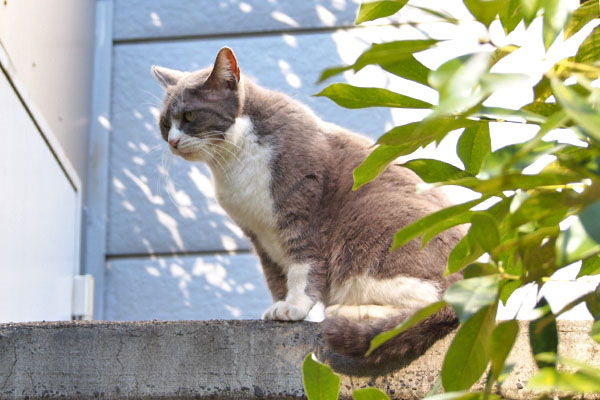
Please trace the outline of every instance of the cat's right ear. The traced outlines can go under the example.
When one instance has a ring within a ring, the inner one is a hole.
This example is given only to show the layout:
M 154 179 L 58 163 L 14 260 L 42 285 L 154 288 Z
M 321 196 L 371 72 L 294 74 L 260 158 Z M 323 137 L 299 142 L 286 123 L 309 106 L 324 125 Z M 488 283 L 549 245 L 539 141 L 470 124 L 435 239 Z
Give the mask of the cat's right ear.
M 152 66 L 152 71 L 156 79 L 161 83 L 163 87 L 167 88 L 167 87 L 176 85 L 180 79 L 183 74 L 179 71 L 175 70 L 157 66 Z

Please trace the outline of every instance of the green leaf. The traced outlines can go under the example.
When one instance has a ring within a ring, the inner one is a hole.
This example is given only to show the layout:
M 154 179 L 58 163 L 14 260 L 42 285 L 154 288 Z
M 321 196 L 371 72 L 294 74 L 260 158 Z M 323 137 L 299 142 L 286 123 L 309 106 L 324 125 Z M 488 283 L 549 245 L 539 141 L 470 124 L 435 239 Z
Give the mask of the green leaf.
M 535 113 L 522 109 L 516 110 L 499 107 L 491 107 L 483 106 L 471 115 L 474 117 L 486 117 L 500 120 L 505 119 L 508 121 L 522 122 L 514 120 L 518 119 L 524 119 L 527 123 L 540 124 L 545 122 L 546 118 Z
M 486 276 L 462 280 L 451 285 L 444 294 L 443 299 L 454 308 L 459 318 L 460 322 L 464 322 L 479 311 L 479 310 L 496 302 L 498 291 L 498 285 L 500 281 L 499 275 L 490 275 Z
M 477 262 L 471 264 L 465 268 L 463 272 L 464 274 L 464 278 L 467 279 L 485 276 L 497 274 L 499 269 L 494 264 L 488 263 L 483 263 Z
M 472 176 L 472 175 L 450 164 L 434 159 L 415 159 L 407 162 L 401 165 L 410 169 L 418 175 L 424 182 L 431 183 L 435 183 Z
M 452 392 L 440 394 L 426 397 L 427 400 L 482 400 L 486 399 L 493 400 L 499 400 L 502 398 L 494 394 L 491 394 L 486 397 L 483 392 L 457 391 Z
M 447 276 L 460 270 L 476 260 L 485 252 L 475 237 L 473 232 L 470 230 L 458 243 L 454 248 L 449 255 L 447 263 L 447 268 L 443 275 Z
M 600 380 L 600 369 L 595 368 L 587 363 L 566 357 L 560 356 L 554 353 L 541 353 L 536 355 L 536 359 L 544 361 L 548 363 L 555 364 L 559 363 L 563 366 L 569 367 L 575 369 L 579 369 L 579 371 L 591 376 L 597 376 Z
M 563 108 L 559 104 L 553 103 L 547 103 L 543 101 L 535 101 L 522 107 L 523 110 L 530 111 L 539 115 L 545 116 L 547 117 L 561 110 Z
M 523 18 L 524 18 L 526 27 L 528 27 L 531 22 L 535 17 L 539 8 L 541 7 L 543 0 L 521 0 L 521 7 Z
M 598 321 L 595 321 L 590 332 L 590 337 L 596 341 L 596 342 L 600 343 L 600 320 L 596 320 Z
M 415 53 L 426 50 L 439 42 L 439 40 L 431 39 L 425 39 L 423 40 L 412 40 L 396 41 L 379 44 L 374 44 L 360 56 L 352 67 L 356 73 L 367 65 L 375 64 L 380 65 L 391 65 L 397 63 L 401 63 Z
M 422 244 L 421 248 L 424 248 L 431 239 L 436 236 L 440 233 L 452 227 L 459 225 L 465 224 L 470 222 L 472 217 L 478 212 L 472 211 L 467 211 L 458 215 L 452 216 L 433 226 L 429 230 L 423 234 L 422 240 Z
M 452 24 L 457 25 L 461 22 L 460 21 L 445 11 L 443 10 L 438 10 L 420 6 L 417 6 L 413 4 L 408 5 L 415 9 L 417 9 L 427 14 L 429 14 L 437 17 L 447 22 Z
M 448 304 L 444 301 L 438 301 L 427 306 L 417 311 L 411 316 L 403 321 L 395 328 L 377 335 L 371 341 L 370 347 L 365 356 L 369 356 L 376 349 L 389 340 L 417 324 L 438 311 Z
M 541 369 L 538 373 L 529 379 L 527 387 L 534 390 L 553 391 L 575 392 L 582 393 L 595 393 L 600 392 L 600 381 L 597 376 L 591 375 L 581 372 L 570 373 L 566 372 L 560 372 L 552 367 L 547 367 Z
M 519 46 L 513 45 L 507 45 L 496 48 L 493 52 L 490 59 L 489 64 L 490 67 L 494 66 L 496 63 L 516 50 L 519 49 Z M 517 2 L 520 0 L 511 0 L 511 3 Z
M 600 320 L 600 290 L 598 287 L 597 290 L 582 297 L 585 299 L 585 303 L 590 313 L 595 320 Z
M 471 220 L 471 226 L 470 230 L 474 238 L 485 251 L 489 253 L 500 243 L 500 235 L 498 227 L 498 223 L 494 217 L 491 214 L 484 212 L 476 213 Z
M 429 75 L 429 81 L 432 87 L 436 88 L 440 93 L 440 105 L 446 99 L 464 99 L 473 95 L 473 91 L 483 74 L 489 70 L 489 62 L 491 58 L 491 53 L 482 52 L 460 56 L 450 60 L 441 65 L 436 71 L 432 71 Z
M 448 218 L 452 218 L 465 212 L 476 205 L 485 200 L 486 199 L 478 199 L 472 201 L 448 207 L 428 215 L 400 229 L 395 235 L 392 250 L 395 250 L 417 237 L 422 235 L 431 229 L 435 229 L 436 225 L 443 224 Z
M 511 294 L 516 290 L 522 286 L 523 286 L 523 282 L 520 280 L 516 280 L 514 281 L 510 281 L 505 284 L 502 288 L 500 292 L 500 299 L 505 306 L 507 304 L 506 303 Z
M 568 4 L 563 0 L 544 0 L 543 35 L 544 42 L 546 50 L 548 50 L 560 32 L 566 24 L 569 17 Z
M 600 274 L 600 255 L 596 255 L 583 261 L 581 268 L 577 276 L 577 278 L 581 277 L 586 275 L 591 276 Z
M 302 376 L 305 392 L 309 400 L 337 400 L 339 396 L 340 377 L 328 366 L 318 361 L 311 351 L 304 359 L 302 367 Z
M 504 29 L 504 30 L 507 35 L 514 30 L 522 19 L 521 12 L 521 7 L 520 0 L 510 0 L 508 5 L 504 4 L 504 6 L 500 8 L 499 13 L 500 20 Z
M 534 93 L 534 103 L 539 102 L 544 102 L 552 93 L 550 85 L 550 81 L 548 77 L 543 76 L 539 82 L 533 87 Z
M 592 64 L 600 60 L 600 26 L 596 26 L 587 38 L 583 41 L 578 50 L 575 57 L 575 61 L 581 63 L 587 63 Z
M 383 69 L 400 77 L 423 84 L 424 85 L 429 86 L 428 81 L 428 76 L 431 70 L 418 61 L 411 53 L 399 63 L 387 63 L 383 62 L 379 64 Z
M 409 145 L 399 146 L 394 146 L 378 145 L 359 166 L 354 169 L 353 173 L 354 181 L 353 190 L 357 190 L 358 188 L 374 179 L 382 173 L 389 164 L 401 155 L 410 153 L 417 149 Z
M 399 11 L 409 0 L 386 0 L 384 1 L 365 2 L 360 5 L 359 11 L 355 23 L 357 25 L 367 21 L 370 21 L 392 15 Z
M 517 338 L 519 331 L 519 326 L 516 320 L 502 321 L 498 324 L 492 333 L 490 344 L 490 354 L 492 363 L 491 376 L 492 381 L 496 381 L 503 371 L 505 362 Z
M 586 207 L 578 216 L 574 217 L 574 220 L 570 226 L 559 234 L 556 243 L 557 261 L 558 265 L 563 265 L 577 261 L 594 255 L 600 251 L 600 240 L 598 241 L 591 235 L 597 235 L 598 214 L 600 202 L 596 202 L 590 206 Z
M 389 72 L 395 73 L 401 70 L 404 63 L 407 63 L 407 69 L 417 69 L 417 71 L 412 71 L 406 72 L 406 74 L 418 77 L 420 83 L 427 84 L 422 77 L 423 72 L 422 69 L 427 67 L 417 65 L 418 62 L 414 58 L 413 54 L 428 49 L 440 41 L 429 38 L 425 40 L 416 40 L 396 41 L 379 44 L 374 44 L 368 49 L 361 54 L 354 64 L 346 66 L 340 66 L 329 68 L 323 71 L 319 80 L 320 83 L 330 77 L 349 70 L 359 71 L 366 66 L 374 64 L 378 65 L 387 70 L 392 70 Z M 398 76 L 404 76 L 400 72 Z
M 413 108 L 428 108 L 432 106 L 429 103 L 387 90 L 380 88 L 368 88 L 358 87 L 343 83 L 335 83 L 328 86 L 315 96 L 320 96 L 327 97 L 343 107 L 353 109 L 359 108 L 376 107 Z
M 484 159 L 491 151 L 491 142 L 489 128 L 489 123 L 482 123 L 465 129 L 461 135 L 457 145 L 457 153 L 459 156 L 465 167 L 466 171 L 474 175 L 478 174 Z
M 551 81 L 551 85 L 553 93 L 562 106 L 566 113 L 579 125 L 584 129 L 586 134 L 600 142 L 600 113 L 592 107 L 590 103 L 580 96 L 573 90 L 565 85 L 554 77 Z M 597 45 L 600 46 L 600 40 Z
M 584 26 L 595 18 L 598 18 L 600 15 L 599 2 L 596 0 L 592 0 L 584 3 L 574 11 L 569 20 L 564 30 L 564 35 L 566 39 L 570 37 L 576 33 Z
M 321 74 L 321 75 L 318 80 L 318 84 L 326 80 L 331 77 L 339 74 L 348 70 L 352 69 L 354 67 L 351 65 L 349 66 L 338 66 L 325 69 Z
M 532 221 L 537 221 L 553 214 L 566 205 L 569 193 L 565 191 L 562 192 L 550 191 L 533 193 L 524 200 L 512 214 L 509 218 L 510 227 L 514 229 L 522 225 Z
M 367 387 L 369 388 L 358 389 L 353 391 L 353 400 L 390 400 L 386 393 L 377 388 L 373 387 Z
M 597 243 L 600 243 L 600 200 L 585 207 L 579 214 L 579 218 L 588 236 Z
M 440 140 L 448 133 L 454 130 L 467 127 L 477 126 L 488 122 L 477 121 L 466 119 L 451 117 L 440 117 L 435 119 L 411 123 L 393 128 L 380 137 L 377 142 L 381 144 L 392 145 L 402 145 L 408 143 L 418 143 L 427 144 L 435 140 Z
M 491 334 L 495 325 L 495 318 L 497 310 L 497 302 L 482 309 L 476 314 L 465 322 L 459 329 L 446 354 L 441 373 L 444 388 L 446 392 L 453 391 L 468 390 L 483 374 L 487 366 L 490 359 L 489 346 Z
M 530 344 L 534 355 L 541 353 L 557 353 L 558 349 L 558 334 L 555 319 L 548 320 L 543 316 L 535 320 L 529 322 L 529 332 Z M 537 306 L 546 312 L 550 312 L 550 309 L 545 299 L 542 299 Z M 541 361 L 537 361 L 538 367 L 541 368 L 549 366 L 547 362 Z
M 497 0 L 464 0 L 464 3 L 467 7 L 470 12 L 475 18 L 475 19 L 483 24 L 488 28 L 491 23 L 497 15 L 505 5 L 503 1 Z
M 490 179 L 464 178 L 443 183 L 445 184 L 462 186 L 487 195 L 495 195 L 508 190 L 515 190 L 520 189 L 525 190 L 549 186 L 560 186 L 572 183 L 577 182 L 579 177 L 577 175 L 564 173 L 542 173 L 535 175 L 524 175 L 517 173 L 494 177 Z

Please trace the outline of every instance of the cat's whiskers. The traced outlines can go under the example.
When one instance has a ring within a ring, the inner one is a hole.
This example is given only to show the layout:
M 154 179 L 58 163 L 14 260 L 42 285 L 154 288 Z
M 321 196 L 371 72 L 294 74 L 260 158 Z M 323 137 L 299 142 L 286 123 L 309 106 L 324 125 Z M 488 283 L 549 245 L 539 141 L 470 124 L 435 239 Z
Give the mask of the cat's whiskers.
M 143 90 L 142 88 L 141 92 L 148 94 L 154 98 L 154 99 L 158 101 L 158 104 L 162 104 L 163 100 L 164 99 L 162 99 L 154 93 L 147 90 Z
M 236 154 L 224 144 L 216 143 L 213 142 L 212 145 L 218 149 L 223 150 L 227 152 L 239 163 L 241 163 L 241 161 L 237 154 Z M 232 143 L 225 140 L 222 141 L 226 143 Z M 222 158 L 223 156 L 224 160 L 225 158 L 223 154 L 220 154 Z

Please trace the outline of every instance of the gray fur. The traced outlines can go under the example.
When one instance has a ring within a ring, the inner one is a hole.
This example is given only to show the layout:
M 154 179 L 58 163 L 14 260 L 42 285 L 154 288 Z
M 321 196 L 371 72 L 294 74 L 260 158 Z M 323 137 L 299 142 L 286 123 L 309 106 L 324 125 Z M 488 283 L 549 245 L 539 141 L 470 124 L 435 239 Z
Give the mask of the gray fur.
M 183 73 L 155 67 L 154 72 L 167 91 L 160 127 L 163 138 L 167 140 L 170 127 L 164 123 L 173 117 L 181 122 L 177 128 L 191 136 L 202 137 L 204 131 L 223 133 L 206 138 L 210 141 L 226 141 L 224 134 L 239 116 L 246 115 L 251 119 L 260 146 L 268 146 L 274 151 L 270 166 L 271 191 L 277 222 L 278 235 L 284 239 L 285 248 L 294 262 L 311 264 L 306 294 L 329 305 L 333 296 L 331 291 L 353 277 L 366 276 L 377 280 L 404 276 L 430 282 L 440 289 L 440 296 L 449 284 L 461 278 L 460 274 L 443 277 L 449 252 L 464 234 L 461 228 L 453 228 L 436 237 L 420 252 L 420 242 L 414 240 L 395 252 L 389 252 L 395 231 L 449 203 L 437 189 L 416 195 L 416 187 L 421 181 L 412 171 L 396 165 L 389 166 L 378 179 L 352 192 L 353 178 L 352 171 L 368 156 L 373 142 L 367 138 L 322 121 L 309 109 L 286 95 L 260 87 L 240 73 L 231 49 L 223 48 L 213 67 L 192 73 Z M 328 318 L 324 324 L 325 338 L 331 347 L 345 355 L 361 356 L 372 337 L 383 329 L 390 329 L 408 315 L 380 321 L 355 322 L 339 317 Z M 391 343 L 372 357 L 370 361 L 381 362 L 386 356 L 403 357 L 410 349 L 421 351 L 457 325 L 456 317 L 451 309 L 444 309 Z M 287 291 L 284 266 L 277 265 L 259 242 L 252 227 L 242 227 L 252 241 L 261 260 L 268 285 L 275 301 L 284 299 Z M 187 110 L 196 110 L 200 118 L 191 123 L 184 122 L 181 116 Z

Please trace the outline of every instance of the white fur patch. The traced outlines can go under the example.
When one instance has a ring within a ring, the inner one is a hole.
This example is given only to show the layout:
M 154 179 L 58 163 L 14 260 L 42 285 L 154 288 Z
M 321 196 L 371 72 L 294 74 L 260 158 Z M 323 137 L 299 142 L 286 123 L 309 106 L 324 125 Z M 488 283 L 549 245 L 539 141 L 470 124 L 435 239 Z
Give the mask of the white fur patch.
M 338 304 L 327 307 L 325 310 L 325 317 L 329 318 L 338 316 L 356 320 L 373 319 L 382 319 L 392 317 L 401 314 L 403 310 L 393 306 L 369 305 L 341 305 Z
M 168 141 L 172 141 L 175 140 L 180 139 L 184 137 L 185 133 L 179 130 L 176 126 L 176 121 L 172 121 L 172 127 L 169 131 L 168 136 Z
M 292 264 L 287 269 L 287 287 L 288 291 L 285 301 L 279 301 L 275 303 L 263 313 L 263 319 L 270 320 L 303 320 L 308 314 L 315 303 L 306 293 L 308 275 L 310 268 L 310 264 Z
M 274 211 L 274 202 L 271 195 L 271 182 L 270 163 L 273 156 L 273 150 L 266 145 L 259 144 L 250 119 L 246 115 L 236 119 L 235 123 L 225 133 L 226 140 L 233 142 L 228 151 L 222 152 L 221 165 L 212 162 L 211 167 L 213 174 L 216 196 L 219 203 L 238 225 L 249 230 L 255 234 L 261 245 L 273 260 L 285 268 L 291 265 L 291 260 L 284 248 L 282 241 L 277 229 L 277 222 Z
M 346 280 L 342 285 L 331 288 L 329 301 L 328 305 L 336 304 L 347 305 L 387 305 L 406 310 L 412 310 L 420 308 L 439 300 L 440 296 L 440 292 L 434 283 L 427 281 L 412 277 L 400 276 L 388 279 L 377 279 L 363 274 L 363 275 L 352 277 Z

